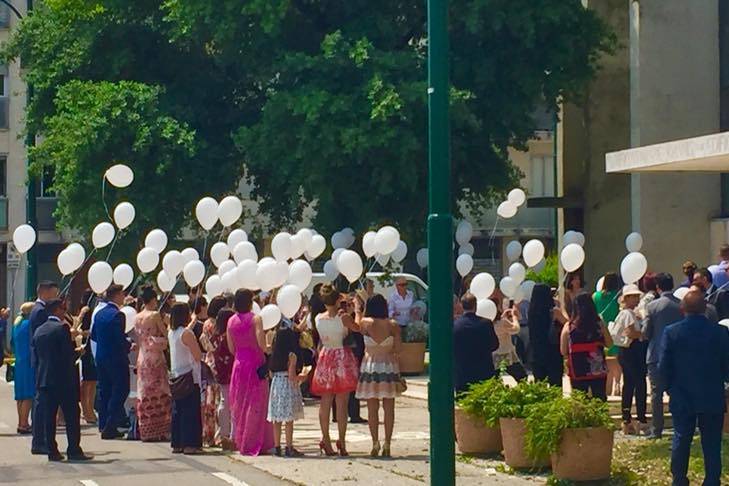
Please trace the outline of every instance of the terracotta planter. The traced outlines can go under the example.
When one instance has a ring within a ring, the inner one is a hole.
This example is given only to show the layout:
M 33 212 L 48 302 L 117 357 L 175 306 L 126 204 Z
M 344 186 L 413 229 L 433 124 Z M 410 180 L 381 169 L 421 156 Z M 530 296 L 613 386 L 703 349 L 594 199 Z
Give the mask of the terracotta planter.
M 424 364 L 426 345 L 425 343 L 402 343 L 401 349 L 399 355 L 399 362 L 400 372 L 403 374 L 422 374 L 424 370 Z
M 460 409 L 456 407 L 455 412 L 455 431 L 458 448 L 461 453 L 468 454 L 479 454 L 500 453 L 502 449 L 501 433 L 499 427 L 489 427 L 480 420 Z
M 536 460 L 528 456 L 525 446 L 526 423 L 524 419 L 500 418 L 500 426 L 504 451 L 505 462 L 509 466 L 516 469 L 535 469 L 549 467 L 550 462 L 548 457 L 540 458 Z
M 613 431 L 605 428 L 576 428 L 563 431 L 558 452 L 551 455 L 551 462 L 554 475 L 560 480 L 583 481 L 591 481 L 605 479 L 610 477 L 614 435 Z

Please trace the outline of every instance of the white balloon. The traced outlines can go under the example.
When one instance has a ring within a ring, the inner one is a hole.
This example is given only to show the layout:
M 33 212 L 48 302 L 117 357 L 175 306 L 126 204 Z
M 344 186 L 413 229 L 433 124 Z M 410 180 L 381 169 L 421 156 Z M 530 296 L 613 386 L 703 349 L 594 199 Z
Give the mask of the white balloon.
M 426 248 L 422 248 L 417 252 L 416 257 L 416 258 L 418 265 L 422 268 L 426 268 L 428 265 L 428 249 Z
M 465 220 L 459 222 L 456 230 L 455 237 L 456 242 L 461 246 L 467 245 L 471 239 L 473 235 L 473 229 L 471 223 Z
M 362 275 L 363 269 L 363 265 L 361 257 L 355 252 L 351 250 L 344 250 L 339 257 L 336 263 L 339 272 L 345 276 L 350 283 L 355 282 Z
M 476 275 L 471 282 L 469 290 L 478 300 L 488 299 L 493 293 L 495 289 L 495 280 L 491 274 L 484 272 Z
M 354 231 L 351 227 L 344 227 L 340 232 L 346 235 L 353 236 L 354 236 L 355 232 Z
M 155 250 L 158 254 L 161 254 L 167 246 L 168 242 L 168 238 L 166 234 L 163 230 L 159 229 L 154 229 L 148 233 L 145 239 L 145 247 L 151 248 Z
M 165 270 L 161 270 L 158 274 L 156 279 L 159 289 L 163 292 L 171 292 L 176 284 L 176 279 L 165 272 Z
M 213 264 L 218 268 L 222 263 L 228 259 L 230 255 L 230 251 L 226 243 L 222 242 L 217 242 L 211 247 L 210 252 L 210 257 Z
M 75 269 L 73 268 L 72 261 L 73 256 L 69 253 L 68 249 L 63 249 L 57 257 L 57 265 L 60 272 L 63 276 L 73 273 Z
M 375 261 L 380 264 L 381 268 L 385 268 L 390 261 L 390 255 L 384 255 L 378 252 L 375 256 Z
M 513 300 L 515 304 L 517 304 L 524 300 L 525 296 L 525 295 L 521 287 L 522 286 L 518 286 L 514 294 L 511 298 L 511 300 Z
M 81 268 L 85 261 L 86 257 L 86 253 L 84 248 L 78 243 L 70 243 L 65 250 L 71 259 L 71 272 L 75 271 Z
M 377 250 L 375 242 L 377 233 L 373 231 L 369 231 L 363 235 L 362 240 L 362 247 L 364 255 L 368 258 L 373 257 L 377 252 Z
M 546 266 L 546 259 L 542 258 L 535 266 L 531 268 L 532 271 L 537 274 L 543 271 Z
M 291 235 L 285 232 L 281 232 L 275 235 L 271 242 L 271 251 L 275 259 L 279 261 L 284 261 L 288 259 L 291 253 L 292 248 L 291 239 Z
M 376 234 L 375 245 L 378 252 L 383 255 L 388 255 L 395 251 L 400 240 L 400 235 L 397 229 L 392 226 L 384 226 L 378 230 Z
M 283 286 L 288 279 L 289 272 L 288 274 L 289 264 L 285 261 L 275 262 L 275 277 L 274 288 Z
M 505 219 L 509 219 L 516 214 L 518 209 L 516 205 L 509 201 L 503 201 L 497 208 L 497 215 Z
M 197 287 L 202 282 L 205 277 L 205 265 L 199 260 L 194 260 L 189 262 L 185 263 L 185 267 L 182 270 L 182 275 L 185 279 L 185 283 L 191 287 Z
M 335 280 L 339 274 L 339 272 L 336 267 L 334 263 L 329 259 L 323 266 L 323 271 L 326 277 L 330 282 Z
M 578 269 L 583 265 L 585 258 L 585 251 L 578 243 L 571 243 L 562 249 L 560 260 L 565 271 L 568 272 L 573 272 Z
M 563 236 L 562 242 L 562 246 L 565 247 L 571 244 L 576 244 L 582 247 L 585 243 L 585 239 L 584 235 L 580 232 L 572 230 L 568 230 Z
M 159 254 L 155 249 L 146 247 L 139 251 L 136 260 L 137 266 L 142 273 L 148 273 L 152 271 L 156 268 L 159 263 Z
M 340 256 L 346 249 L 344 248 L 338 248 L 333 251 L 330 259 L 337 269 L 339 270 L 338 265 L 338 260 Z
M 113 218 L 118 228 L 122 230 L 126 228 L 131 225 L 135 218 L 136 213 L 134 207 L 131 203 L 127 202 L 120 202 L 115 208 L 113 214 Z
M 261 308 L 257 302 L 253 301 L 252 306 L 252 311 L 255 316 L 259 316 L 261 312 Z
M 17 227 L 13 233 L 13 242 L 17 251 L 22 254 L 26 253 L 35 244 L 36 238 L 36 232 L 30 225 L 24 224 Z
M 162 267 L 166 274 L 171 277 L 176 278 L 180 273 L 185 265 L 184 258 L 180 252 L 176 250 L 172 250 L 167 252 L 164 256 L 162 260 Z
M 238 266 L 236 271 L 239 282 L 242 288 L 250 290 L 257 290 L 259 287 L 256 278 L 256 274 L 258 266 L 257 262 L 253 260 L 243 260 Z
M 218 220 L 218 209 L 219 205 L 217 201 L 211 197 L 204 197 L 196 204 L 195 213 L 196 219 L 204 230 L 208 231 L 214 227 Z
M 492 300 L 488 299 L 482 299 L 477 301 L 476 315 L 485 319 L 492 320 L 496 317 L 497 313 L 497 309 L 496 305 Z
M 673 293 L 674 297 L 680 301 L 689 293 L 690 289 L 691 288 L 685 287 L 679 287 Z
M 306 228 L 302 228 L 295 234 L 302 240 L 304 247 L 304 251 L 307 251 L 311 245 L 314 234 L 311 229 Z
M 506 252 L 507 258 L 509 262 L 513 262 L 519 259 L 521 255 L 522 251 L 522 246 L 520 242 L 516 240 L 513 240 L 508 243 L 506 247 Z
M 134 279 L 134 271 L 132 267 L 125 263 L 123 263 L 116 266 L 113 271 L 113 283 L 121 286 L 125 289 L 129 287 L 132 283 Z
M 330 240 L 333 248 L 336 249 L 342 248 L 346 248 L 347 244 L 349 240 L 349 235 L 345 234 L 341 232 L 335 232 L 332 236 Z
M 235 261 L 239 264 L 246 260 L 250 260 L 255 263 L 258 259 L 258 255 L 255 247 L 252 243 L 248 241 L 244 241 L 237 244 L 233 249 L 233 257 Z
M 290 259 L 296 259 L 303 255 L 306 250 L 307 246 L 305 244 L 304 239 L 297 234 L 291 236 L 290 240 L 291 244 L 291 250 L 288 257 Z
M 531 299 L 533 290 L 536 284 L 535 282 L 530 280 L 525 280 L 520 286 L 520 291 L 523 296 L 523 300 L 531 301 Z
M 256 281 L 261 290 L 266 291 L 270 291 L 276 286 L 277 274 L 276 262 L 265 262 L 262 260 L 258 265 L 256 271 Z
M 510 191 L 507 198 L 508 201 L 517 207 L 522 206 L 526 200 L 526 195 L 523 190 L 519 188 L 515 188 Z
M 599 278 L 596 284 L 596 289 L 595 287 L 596 292 L 598 292 L 602 290 L 604 285 L 605 276 L 603 276 Z
M 264 330 L 268 330 L 272 329 L 280 322 L 282 314 L 279 308 L 276 305 L 270 304 L 262 308 L 260 312 L 260 316 L 262 320 L 263 328 Z
M 228 259 L 221 263 L 221 264 L 218 268 L 218 273 L 221 277 L 227 273 L 233 271 L 237 269 L 237 267 L 236 263 L 232 260 Z
M 227 242 L 229 248 L 234 249 L 236 245 L 242 242 L 248 241 L 248 235 L 244 230 L 240 229 L 235 229 L 228 235 Z
M 183 249 L 181 253 L 185 264 L 190 263 L 188 262 L 199 260 L 200 258 L 198 251 L 196 249 L 188 247 L 188 248 Z
M 123 164 L 116 164 L 105 171 L 105 178 L 112 185 L 118 188 L 124 188 L 130 186 L 134 179 L 134 174 L 131 168 Z
M 100 294 L 107 290 L 113 281 L 113 271 L 110 265 L 104 261 L 100 261 L 95 263 L 89 268 L 87 276 L 90 288 L 97 294 Z
M 307 250 L 307 251 L 312 260 L 317 258 L 325 251 L 326 247 L 326 239 L 321 235 L 317 234 L 312 237 L 311 243 Z
M 513 298 L 519 285 L 517 281 L 511 277 L 507 276 L 502 278 L 499 284 L 499 287 L 501 291 L 506 297 Z
M 545 253 L 545 249 L 543 244 L 540 240 L 532 239 L 525 244 L 523 248 L 523 255 L 524 261 L 529 268 L 533 267 L 537 265 L 544 257 Z
M 298 287 L 294 285 L 285 285 L 277 292 L 276 303 L 283 316 L 290 319 L 294 317 L 299 310 L 302 302 L 301 295 Z
M 310 264 L 302 260 L 294 260 L 289 266 L 289 277 L 288 279 L 289 283 L 297 287 L 300 292 L 302 292 L 307 288 L 311 281 L 313 273 Z
M 463 254 L 457 257 L 456 264 L 456 268 L 458 272 L 461 277 L 465 277 L 472 269 L 474 264 L 473 259 L 469 254 Z
M 219 220 L 224 227 L 228 227 L 235 223 L 241 217 L 243 208 L 241 200 L 235 196 L 226 196 L 220 203 L 218 207 L 217 214 Z
M 408 244 L 401 240 L 397 243 L 397 247 L 392 253 L 392 259 L 395 263 L 399 263 L 404 260 L 408 253 Z
M 102 222 L 97 225 L 92 232 L 92 242 L 94 247 L 98 249 L 103 248 L 107 246 L 113 241 L 115 234 L 115 230 L 114 226 L 110 223 L 106 222 Z
M 466 244 L 459 247 L 458 254 L 459 255 L 463 254 L 467 254 L 473 256 L 475 250 L 474 246 L 470 243 L 466 243 Z
M 643 277 L 647 270 L 648 263 L 644 255 L 638 252 L 634 252 L 627 254 L 621 263 L 620 270 L 622 278 L 625 284 L 635 283 Z
M 119 310 L 124 314 L 125 318 L 125 333 L 130 332 L 134 327 L 136 322 L 137 312 L 133 307 L 129 306 L 124 306 Z
M 274 258 L 270 257 L 262 257 L 258 263 L 260 267 L 260 265 L 262 265 L 272 263 L 272 264 L 276 263 L 276 260 Z
M 237 272 L 229 272 L 221 276 L 221 281 L 224 289 L 234 294 L 239 288 L 239 283 L 237 277 Z
M 207 280 L 205 286 L 206 292 L 211 298 L 222 294 L 224 290 L 222 281 L 218 275 L 211 275 Z
M 345 235 L 346 239 L 344 247 L 346 248 L 350 248 L 354 243 L 356 241 L 356 237 L 352 234 L 346 233 L 342 233 Z
M 509 268 L 508 272 L 508 276 L 515 280 L 517 284 L 519 284 L 524 281 L 526 274 L 526 269 L 522 264 L 517 262 L 512 264 Z
M 637 232 L 631 232 L 626 238 L 625 242 L 628 252 L 639 252 L 643 245 L 643 239 L 641 234 Z

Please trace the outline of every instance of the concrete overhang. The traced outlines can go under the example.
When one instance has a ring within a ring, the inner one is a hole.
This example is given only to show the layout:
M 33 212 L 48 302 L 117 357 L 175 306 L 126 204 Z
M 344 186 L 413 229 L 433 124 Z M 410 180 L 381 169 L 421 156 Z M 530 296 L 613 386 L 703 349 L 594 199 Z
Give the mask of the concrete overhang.
M 606 173 L 678 172 L 729 172 L 729 132 L 710 135 L 668 142 L 609 153 L 606 154 Z

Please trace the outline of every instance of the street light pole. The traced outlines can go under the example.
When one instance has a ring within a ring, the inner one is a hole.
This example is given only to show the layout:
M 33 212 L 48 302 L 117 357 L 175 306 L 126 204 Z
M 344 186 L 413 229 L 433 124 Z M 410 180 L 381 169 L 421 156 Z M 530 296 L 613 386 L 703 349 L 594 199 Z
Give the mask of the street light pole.
M 455 486 L 455 460 L 452 322 L 453 314 L 453 256 L 452 247 L 453 221 L 451 213 L 450 154 L 448 50 L 448 0 L 428 0 L 429 154 L 429 212 L 428 223 L 430 323 L 429 403 L 430 421 L 430 460 L 431 484 L 442 486 Z

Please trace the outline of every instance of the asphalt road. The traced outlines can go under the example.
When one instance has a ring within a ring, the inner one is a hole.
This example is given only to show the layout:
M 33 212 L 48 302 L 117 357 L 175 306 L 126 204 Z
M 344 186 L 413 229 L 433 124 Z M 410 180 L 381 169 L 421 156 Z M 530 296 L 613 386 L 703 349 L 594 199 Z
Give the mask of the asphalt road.
M 30 454 L 30 437 L 16 435 L 17 417 L 12 385 L 4 382 L 5 368 L 0 369 L 0 484 L 12 484 L 54 486 L 127 486 L 131 484 L 176 486 L 195 485 L 273 486 L 291 484 L 215 450 L 200 456 L 172 455 L 169 444 L 159 443 L 151 444 L 134 441 L 102 441 L 94 427 L 82 426 L 82 449 L 96 458 L 91 462 L 82 464 L 60 463 L 48 463 L 46 456 L 34 456 Z M 59 449 L 63 452 L 66 448 L 65 429 L 59 427 L 58 436 Z

